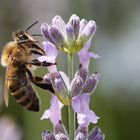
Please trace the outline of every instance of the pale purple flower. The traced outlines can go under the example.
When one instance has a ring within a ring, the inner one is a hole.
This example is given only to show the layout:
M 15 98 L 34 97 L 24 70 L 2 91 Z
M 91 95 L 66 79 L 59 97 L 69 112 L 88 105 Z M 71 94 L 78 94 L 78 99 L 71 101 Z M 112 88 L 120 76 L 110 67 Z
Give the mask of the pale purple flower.
M 72 106 L 74 110 L 77 114 L 78 124 L 83 127 L 88 127 L 89 124 L 92 123 L 96 124 L 99 118 L 100 117 L 97 117 L 95 113 L 89 109 L 90 95 L 92 94 L 86 93 L 84 94 L 75 96 L 74 98 L 73 96 L 72 102 Z
M 53 124 L 53 126 L 57 126 L 61 120 L 62 119 L 61 116 L 61 110 L 63 106 L 63 105 L 58 99 L 55 95 L 52 94 L 51 104 L 50 109 L 46 110 L 43 115 L 42 114 L 41 120 L 44 119 L 50 119 Z
M 43 34 L 48 42 L 50 42 L 56 46 L 59 50 L 69 53 L 74 53 L 82 49 L 87 41 L 93 36 L 96 30 L 96 25 L 95 21 L 91 20 L 88 22 L 84 19 L 80 20 L 80 19 L 77 15 L 73 14 L 70 18 L 67 24 L 63 21 L 63 20 L 59 15 L 55 16 L 52 20 L 52 23 L 49 25 L 45 23 L 42 24 L 41 29 L 42 34 Z
M 88 51 L 91 46 L 91 43 L 92 39 L 91 37 L 85 45 L 84 48 L 79 51 L 78 53 L 81 67 L 87 69 L 88 71 L 89 61 L 90 63 L 90 58 L 98 59 L 96 58 L 100 57 L 98 55 L 93 53 L 94 52 L 90 52 Z
M 57 68 L 55 64 L 56 63 L 56 59 L 58 54 L 58 50 L 56 49 L 55 45 L 49 42 L 45 41 L 41 44 L 43 44 L 45 53 L 45 56 L 41 56 L 37 58 L 40 62 L 44 62 L 45 61 L 53 64 L 55 65 L 51 65 L 47 67 L 49 72 L 52 73 L 56 72 L 57 70 Z

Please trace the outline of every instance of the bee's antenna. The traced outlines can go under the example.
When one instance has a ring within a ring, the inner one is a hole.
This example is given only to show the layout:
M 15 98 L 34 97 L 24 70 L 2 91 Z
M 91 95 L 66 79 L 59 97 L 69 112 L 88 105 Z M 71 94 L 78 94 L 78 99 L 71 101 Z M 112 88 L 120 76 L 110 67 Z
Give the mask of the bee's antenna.
M 26 32 L 32 27 L 39 22 L 37 21 L 35 22 L 29 26 L 26 30 Z
M 41 34 L 32 34 L 32 36 L 44 36 Z

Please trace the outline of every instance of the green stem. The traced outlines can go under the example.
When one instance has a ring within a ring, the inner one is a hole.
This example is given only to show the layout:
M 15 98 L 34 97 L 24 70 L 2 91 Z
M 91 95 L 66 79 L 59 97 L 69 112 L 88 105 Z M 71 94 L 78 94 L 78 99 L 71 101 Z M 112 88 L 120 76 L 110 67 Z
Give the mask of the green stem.
M 72 54 L 68 54 L 68 75 L 70 79 L 71 81 L 73 77 L 73 59 L 74 55 Z
M 76 116 L 74 111 L 73 110 L 71 105 L 69 105 L 68 108 L 68 112 L 69 126 L 69 140 L 74 140 L 75 126 L 75 116 Z M 71 81 L 73 77 L 73 56 L 74 58 L 73 54 L 68 54 L 68 75 L 70 79 Z M 70 91 L 69 94 L 69 95 L 71 99 Z
M 74 140 L 75 128 L 75 112 L 73 110 L 71 105 L 69 105 L 68 107 L 68 111 L 69 125 L 69 140 Z

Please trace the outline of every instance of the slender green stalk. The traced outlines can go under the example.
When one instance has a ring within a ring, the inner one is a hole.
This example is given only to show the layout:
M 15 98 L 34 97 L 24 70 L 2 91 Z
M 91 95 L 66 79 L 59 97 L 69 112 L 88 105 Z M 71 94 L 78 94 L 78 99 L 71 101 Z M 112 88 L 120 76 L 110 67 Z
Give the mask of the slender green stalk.
M 74 140 L 75 126 L 75 116 L 76 116 L 74 111 L 73 110 L 71 105 L 69 105 L 68 108 L 68 112 L 69 126 L 69 140 Z M 73 56 L 74 58 L 73 54 L 68 54 L 68 75 L 70 79 L 71 81 L 73 77 Z M 69 94 L 70 98 L 71 98 L 70 92 Z
M 71 81 L 73 77 L 73 59 L 74 55 L 72 54 L 68 54 L 68 62 L 67 60 L 68 66 L 68 75 L 70 79 Z

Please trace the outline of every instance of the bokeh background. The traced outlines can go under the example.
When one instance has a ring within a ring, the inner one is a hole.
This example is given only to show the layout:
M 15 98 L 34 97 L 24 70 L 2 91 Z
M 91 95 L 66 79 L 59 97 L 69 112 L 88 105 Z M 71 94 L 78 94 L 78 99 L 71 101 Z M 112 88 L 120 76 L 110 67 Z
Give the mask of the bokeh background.
M 92 19 L 96 21 L 98 27 L 93 42 L 93 51 L 102 57 L 100 59 L 91 61 L 90 72 L 97 71 L 101 73 L 101 79 L 98 87 L 95 93 L 92 97 L 91 107 L 100 118 L 98 125 L 106 135 L 106 140 L 134 140 L 140 138 L 140 0 L 134 0 L 77 0 L 26 0 L 22 1 L 18 0 L 0 0 L 0 51 L 2 51 L 4 45 L 10 40 L 12 40 L 12 32 L 18 29 L 25 29 L 35 21 L 38 19 L 39 23 L 29 31 L 32 33 L 40 33 L 40 25 L 44 22 L 50 23 L 52 18 L 56 15 L 61 15 L 66 22 L 73 13 L 77 14 L 81 18 L 85 18 L 88 20 Z M 44 129 L 52 129 L 52 124 L 47 120 L 40 121 L 40 118 L 44 112 L 49 106 L 50 95 L 44 90 L 34 87 L 39 94 L 41 101 L 41 109 L 39 113 L 34 113 L 27 111 L 17 104 L 12 96 L 10 96 L 10 100 L 9 109 L 5 108 L 2 97 L 4 82 L 5 69 L 0 65 L 0 131 L 5 130 L 6 134 L 11 136 L 7 139 L 16 140 L 16 139 L 12 139 L 12 134 L 7 132 L 8 125 L 6 125 L 8 121 L 10 126 L 17 126 L 16 132 L 14 134 L 17 132 L 17 140 L 21 140 L 19 135 L 22 133 L 22 140 L 37 140 L 41 139 L 41 134 Z M 61 56 L 58 61 L 60 64 L 60 69 L 66 71 L 65 62 L 65 57 Z M 35 73 L 43 76 L 47 72 L 46 69 L 41 69 Z M 65 124 L 67 127 L 67 112 L 65 107 L 63 117 L 65 120 Z M 37 40 L 42 41 L 42 37 L 36 37 Z M 5 121 L 6 121 L 5 126 L 1 125 Z M 95 125 L 90 125 L 90 130 L 93 126 Z M 2 135 L 0 132 L 0 139 Z

